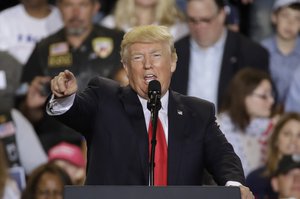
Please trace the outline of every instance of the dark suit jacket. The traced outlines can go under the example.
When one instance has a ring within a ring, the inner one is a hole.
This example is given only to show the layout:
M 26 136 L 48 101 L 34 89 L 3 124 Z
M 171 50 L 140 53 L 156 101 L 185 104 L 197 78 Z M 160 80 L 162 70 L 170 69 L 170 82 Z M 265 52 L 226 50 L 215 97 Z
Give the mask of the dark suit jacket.
M 60 120 L 82 133 L 86 138 L 88 146 L 88 170 L 86 184 L 93 185 L 148 185 L 149 181 L 148 176 L 148 136 L 142 106 L 135 92 L 129 87 L 121 87 L 116 83 L 111 80 L 100 78 L 95 78 L 90 82 L 89 86 L 83 93 L 76 95 L 74 103 L 70 110 L 66 113 L 60 116 L 55 116 Z M 240 160 L 233 151 L 232 147 L 227 141 L 215 122 L 214 107 L 211 103 L 200 99 L 184 96 L 175 92 L 170 91 L 168 113 L 169 128 L 168 137 L 168 185 L 202 185 L 203 170 L 205 167 L 214 175 L 216 183 L 223 185 L 229 180 L 239 181 L 244 184 L 244 177 Z
M 244 67 L 252 67 L 256 68 L 261 69 L 269 73 L 269 56 L 267 50 L 262 47 L 258 44 L 253 42 L 239 33 L 228 31 L 227 38 L 226 38 L 221 66 L 220 76 L 215 78 L 219 78 L 218 95 L 218 108 L 220 108 L 222 98 L 227 87 L 230 81 L 237 72 Z M 173 75 L 171 84 L 171 88 L 176 91 L 183 94 L 187 94 L 189 70 L 190 62 L 190 36 L 186 36 L 175 43 L 175 47 L 177 52 L 178 57 L 177 66 L 176 70 Z M 202 76 L 199 74 L 199 78 Z

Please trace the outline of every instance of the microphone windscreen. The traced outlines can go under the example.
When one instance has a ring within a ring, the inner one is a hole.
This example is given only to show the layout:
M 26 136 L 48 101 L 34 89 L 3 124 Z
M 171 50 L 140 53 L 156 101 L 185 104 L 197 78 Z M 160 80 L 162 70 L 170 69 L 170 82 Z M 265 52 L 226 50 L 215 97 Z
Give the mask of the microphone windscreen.
M 157 93 L 161 93 L 161 85 L 159 81 L 157 80 L 153 80 L 149 82 L 148 89 L 148 94 L 155 92 Z

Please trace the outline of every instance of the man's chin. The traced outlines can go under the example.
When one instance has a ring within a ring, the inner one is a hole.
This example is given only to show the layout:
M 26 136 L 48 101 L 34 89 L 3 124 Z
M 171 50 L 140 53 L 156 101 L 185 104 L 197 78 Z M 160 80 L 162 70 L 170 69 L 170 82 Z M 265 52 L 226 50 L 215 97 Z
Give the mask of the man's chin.
M 81 36 L 85 31 L 85 29 L 83 28 L 67 28 L 66 31 L 67 35 L 72 36 Z

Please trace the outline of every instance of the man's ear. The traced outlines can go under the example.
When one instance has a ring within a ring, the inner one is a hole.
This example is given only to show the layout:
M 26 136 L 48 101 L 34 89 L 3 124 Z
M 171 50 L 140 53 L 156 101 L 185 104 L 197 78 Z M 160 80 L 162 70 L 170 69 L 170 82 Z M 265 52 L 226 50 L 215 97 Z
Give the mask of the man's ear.
M 171 72 L 174 73 L 176 69 L 177 63 L 177 54 L 175 54 L 177 53 L 173 54 L 171 60 L 172 58 L 171 68 Z
M 55 6 L 60 10 L 61 13 L 61 0 L 56 0 L 55 2 Z
M 272 179 L 271 177 L 271 183 L 273 191 L 278 193 L 279 187 L 278 178 L 277 177 L 273 177 Z
M 100 11 L 101 5 L 99 1 L 98 0 L 94 2 L 94 7 L 93 14 L 95 15 Z
M 122 61 L 123 67 L 128 77 L 128 67 L 127 63 Z
M 226 9 L 221 9 L 219 14 L 221 17 L 221 19 L 220 19 L 223 25 L 224 24 L 225 24 L 226 19 L 227 15 L 226 11 L 224 10 Z
M 274 13 L 272 13 L 271 16 L 271 21 L 273 25 L 276 25 L 277 23 L 277 15 Z
M 172 62 L 171 68 L 171 72 L 174 73 L 176 69 L 176 62 L 174 62 L 173 64 Z

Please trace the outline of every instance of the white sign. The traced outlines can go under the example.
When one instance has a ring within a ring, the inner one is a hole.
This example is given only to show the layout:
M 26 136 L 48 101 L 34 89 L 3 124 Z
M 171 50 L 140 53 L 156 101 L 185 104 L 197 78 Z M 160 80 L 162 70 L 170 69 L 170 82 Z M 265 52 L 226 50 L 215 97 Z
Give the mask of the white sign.
M 5 71 L 1 70 L 0 71 L 0 90 L 2 90 L 6 89 L 7 85 L 6 75 Z

